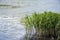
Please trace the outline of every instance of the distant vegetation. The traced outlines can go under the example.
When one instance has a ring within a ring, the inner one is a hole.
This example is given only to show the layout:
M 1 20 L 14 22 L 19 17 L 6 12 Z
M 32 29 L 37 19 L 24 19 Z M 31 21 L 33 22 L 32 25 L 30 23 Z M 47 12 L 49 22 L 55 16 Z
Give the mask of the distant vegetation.
M 10 8 L 8 7 L 13 8 L 19 8 L 21 6 L 16 6 L 4 4 L 0 4 L 0 7 L 5 7 Z
M 34 35 L 33 34 L 31 38 L 28 38 L 28 34 L 26 39 L 27 40 L 60 40 L 60 14 L 59 13 L 49 12 L 44 12 L 42 13 L 32 13 L 32 15 L 30 16 L 25 16 L 25 17 L 21 19 L 21 23 L 26 26 L 26 33 L 27 35 L 30 30 L 31 32 L 31 30 L 34 26 L 35 31 L 36 31 Z

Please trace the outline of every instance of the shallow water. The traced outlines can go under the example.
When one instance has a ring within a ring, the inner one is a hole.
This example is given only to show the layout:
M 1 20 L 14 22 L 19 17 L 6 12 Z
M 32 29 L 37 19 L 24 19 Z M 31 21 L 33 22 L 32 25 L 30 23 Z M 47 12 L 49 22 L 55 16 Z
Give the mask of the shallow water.
M 19 23 L 18 19 L 24 16 L 25 15 L 29 15 L 33 12 L 40 12 L 47 11 L 60 12 L 60 2 L 59 4 L 60 0 L 0 0 L 0 4 L 6 4 L 10 5 L 19 6 L 18 8 L 14 8 L 8 7 L 8 9 L 6 5 L 6 7 L 2 7 L 2 9 L 0 6 L 0 40 L 19 40 L 24 37 L 25 33 L 25 29 L 24 26 Z
M 20 38 L 20 37 L 24 36 L 25 32 L 25 30 L 23 26 L 19 24 L 19 22 L 13 18 L 14 19 L 9 18 L 11 19 L 6 18 L 8 19 L 4 18 L 6 19 L 2 18 L 4 19 L 0 18 L 0 40 L 19 40 Z

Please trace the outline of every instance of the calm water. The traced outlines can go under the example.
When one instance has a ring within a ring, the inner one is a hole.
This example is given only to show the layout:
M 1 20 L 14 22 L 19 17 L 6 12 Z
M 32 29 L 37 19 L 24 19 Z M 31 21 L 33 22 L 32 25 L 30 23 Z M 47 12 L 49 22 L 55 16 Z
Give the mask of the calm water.
M 5 4 L 15 6 L 17 6 L 17 8 L 12 8 L 8 6 L 9 7 L 5 6 L 3 6 L 1 7 L 0 5 L 0 40 L 20 40 L 23 36 L 24 38 L 25 33 L 25 29 L 23 25 L 19 24 L 19 23 L 18 19 L 24 16 L 25 15 L 29 15 L 33 12 L 40 12 L 47 11 L 60 12 L 60 0 L 0 0 L 0 4 Z

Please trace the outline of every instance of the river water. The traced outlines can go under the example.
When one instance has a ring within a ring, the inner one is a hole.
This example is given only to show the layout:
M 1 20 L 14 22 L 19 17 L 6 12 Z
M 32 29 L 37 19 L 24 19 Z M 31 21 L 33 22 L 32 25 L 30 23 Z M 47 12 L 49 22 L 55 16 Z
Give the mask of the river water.
M 5 6 L 0 6 L 0 36 L 0 40 L 19 40 L 24 37 L 25 33 L 25 29 L 24 26 L 19 23 L 19 19 L 24 16 L 27 15 L 29 15 L 33 12 L 38 12 L 49 11 L 56 12 L 60 12 L 60 0 L 0 0 L 0 5 L 2 4 L 6 5 L 4 4 L 9 5 L 17 6 L 17 8 L 13 8 L 8 6 L 9 7 Z

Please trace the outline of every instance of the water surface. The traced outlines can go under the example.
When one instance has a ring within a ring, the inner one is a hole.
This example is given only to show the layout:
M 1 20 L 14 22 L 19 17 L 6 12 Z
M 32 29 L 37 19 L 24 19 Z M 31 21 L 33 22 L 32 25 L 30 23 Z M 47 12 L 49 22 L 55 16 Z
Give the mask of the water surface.
M 0 0 L 0 5 L 4 4 L 5 5 L 11 5 L 9 6 L 0 6 L 0 40 L 19 40 L 24 37 L 25 33 L 25 29 L 23 25 L 19 24 L 19 23 L 18 19 L 24 16 L 25 15 L 29 15 L 33 13 L 31 12 L 40 12 L 47 11 L 60 12 L 60 0 Z M 16 8 L 11 8 L 14 6 L 18 7 Z

